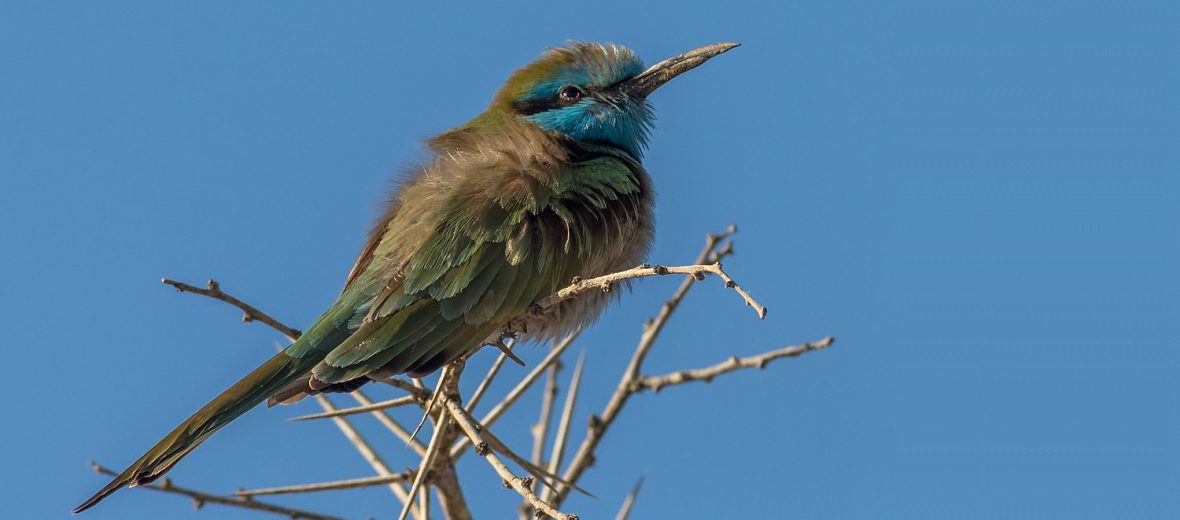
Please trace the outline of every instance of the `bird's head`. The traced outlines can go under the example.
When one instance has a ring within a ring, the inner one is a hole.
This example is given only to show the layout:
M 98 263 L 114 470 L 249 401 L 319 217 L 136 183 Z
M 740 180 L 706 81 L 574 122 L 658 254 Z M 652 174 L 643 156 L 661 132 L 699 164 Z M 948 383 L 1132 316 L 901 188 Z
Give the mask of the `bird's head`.
M 630 50 L 618 45 L 590 43 L 572 43 L 566 47 L 549 50 L 534 62 L 518 70 L 510 77 L 493 102 L 493 107 L 509 112 L 542 128 L 580 142 L 612 146 L 625 151 L 637 159 L 641 158 L 655 116 L 647 99 L 649 94 L 674 77 L 698 66 L 713 57 L 738 46 L 732 43 L 715 44 L 682 54 L 645 69 L 641 60 Z

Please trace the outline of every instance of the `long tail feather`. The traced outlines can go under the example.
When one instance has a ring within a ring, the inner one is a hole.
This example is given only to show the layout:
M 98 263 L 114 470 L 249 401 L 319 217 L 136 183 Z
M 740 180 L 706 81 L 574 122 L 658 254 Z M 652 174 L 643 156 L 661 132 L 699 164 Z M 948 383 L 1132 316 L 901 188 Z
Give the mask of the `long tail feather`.
M 177 427 L 134 463 L 93 496 L 74 509 L 73 513 L 79 513 L 91 507 L 124 486 L 133 486 L 150 483 L 168 471 L 181 459 L 216 431 L 238 417 L 293 381 L 305 375 L 319 361 L 313 357 L 302 359 L 293 358 L 284 353 L 280 353 L 225 391 Z

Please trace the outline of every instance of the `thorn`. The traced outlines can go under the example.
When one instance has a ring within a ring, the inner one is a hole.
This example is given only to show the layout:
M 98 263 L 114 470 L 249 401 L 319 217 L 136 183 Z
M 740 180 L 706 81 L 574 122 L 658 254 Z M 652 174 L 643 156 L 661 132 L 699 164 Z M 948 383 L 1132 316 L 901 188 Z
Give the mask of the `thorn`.
M 516 363 L 522 367 L 526 366 L 526 363 L 512 352 L 512 351 L 501 339 L 493 343 L 500 351 Z
M 654 273 L 658 275 L 662 275 L 667 274 L 668 270 L 665 266 L 660 265 L 656 265 L 652 267 Z
M 523 487 L 531 491 L 535 483 L 535 479 L 530 476 L 523 478 L 521 484 Z
M 705 279 L 705 274 L 702 272 L 697 272 L 693 273 L 693 275 L 696 280 L 701 281 Z
M 506 479 L 503 479 L 502 481 L 502 485 L 506 488 L 512 488 L 512 486 L 510 482 Z
M 738 285 L 733 281 L 728 279 L 725 283 L 725 287 L 728 288 L 732 289 L 736 287 Z
M 489 449 L 487 442 L 480 442 L 479 444 L 475 445 L 474 450 L 477 455 L 482 456 L 487 456 Z

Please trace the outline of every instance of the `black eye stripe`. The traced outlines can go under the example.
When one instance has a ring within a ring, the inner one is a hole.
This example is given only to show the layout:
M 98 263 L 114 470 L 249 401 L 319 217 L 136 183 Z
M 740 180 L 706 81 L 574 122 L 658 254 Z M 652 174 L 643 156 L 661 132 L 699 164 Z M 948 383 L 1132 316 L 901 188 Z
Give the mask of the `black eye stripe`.
M 563 105 L 558 102 L 556 98 L 542 98 L 540 99 L 520 100 L 513 102 L 513 108 L 518 114 L 525 115 L 531 115 L 562 107 Z
M 527 116 L 532 115 L 550 110 L 562 108 L 569 105 L 571 101 L 578 101 L 592 95 L 597 90 L 584 87 L 576 86 L 572 86 L 582 93 L 578 99 L 570 100 L 563 100 L 562 93 L 569 87 L 564 87 L 558 91 L 556 95 L 549 97 L 513 101 L 513 108 L 518 114 Z

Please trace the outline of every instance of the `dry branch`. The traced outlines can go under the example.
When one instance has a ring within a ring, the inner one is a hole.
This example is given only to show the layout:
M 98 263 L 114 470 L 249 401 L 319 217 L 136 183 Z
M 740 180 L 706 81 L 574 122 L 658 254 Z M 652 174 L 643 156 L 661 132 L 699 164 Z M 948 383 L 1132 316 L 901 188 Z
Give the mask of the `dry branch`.
M 417 399 L 413 396 L 405 396 L 380 402 L 371 403 L 356 407 L 339 409 L 332 412 L 324 412 L 295 417 L 287 420 L 290 421 L 300 421 L 329 418 L 372 412 L 416 403 Z
M 577 515 L 563 513 L 539 498 L 532 489 L 535 480 L 530 477 L 524 478 L 514 475 L 511 471 L 490 447 L 488 441 L 481 432 L 483 427 L 474 420 L 470 415 L 456 400 L 447 398 L 444 404 L 459 425 L 474 444 L 476 452 L 487 459 L 489 463 L 504 481 L 507 486 L 512 488 L 528 501 L 533 508 L 538 511 L 558 520 L 578 520 Z
M 507 396 L 482 418 L 480 422 L 486 426 L 490 426 L 527 391 L 545 369 L 551 364 L 557 361 L 560 357 L 578 337 L 582 331 L 578 330 L 571 333 L 554 345 L 547 356 L 530 371 Z M 451 458 L 458 459 L 470 443 L 470 438 L 465 438 L 452 447 L 450 452 Z
M 570 431 L 570 426 L 580 387 L 585 358 L 585 351 L 583 350 L 580 355 L 572 375 L 558 428 L 555 434 L 553 448 L 549 461 L 547 469 L 550 474 L 557 474 L 564 455 Z M 553 492 L 554 487 L 548 487 L 543 496 L 547 501 Z
M 379 476 L 389 477 L 395 475 L 367 441 L 345 417 L 333 417 L 332 420 L 347 440 L 351 443 Z M 388 484 L 389 488 L 404 505 L 413 503 L 412 496 L 404 489 L 400 483 L 395 481 Z M 337 410 L 325 395 L 314 395 L 317 401 L 325 411 L 330 412 Z
M 643 363 L 669 319 L 697 280 L 695 275 L 685 276 L 680 286 L 664 304 L 656 316 L 645 323 L 642 334 L 620 381 L 602 413 L 590 419 L 587 433 L 563 475 L 563 480 L 576 483 L 582 475 L 595 461 L 594 453 L 604 434 L 618 416 L 634 391 L 634 384 L 639 379 Z M 715 235 L 707 234 L 706 243 L 694 263 L 701 264 L 708 262 L 719 264 L 722 259 L 733 252 L 732 242 L 722 243 L 737 230 L 732 224 L 725 232 Z M 569 488 L 559 487 L 551 496 L 555 504 L 560 505 L 568 495 Z
M 683 274 L 692 276 L 697 280 L 703 280 L 706 274 L 712 274 L 721 278 L 727 288 L 733 288 L 748 305 L 752 307 L 761 319 L 766 316 L 767 310 L 753 298 L 724 271 L 720 262 L 683 266 L 641 265 L 631 269 L 585 280 L 577 279 L 571 284 L 539 302 L 538 306 L 543 310 L 575 296 L 594 290 L 609 292 L 621 281 L 655 276 Z
M 810 351 L 826 348 L 834 343 L 834 337 L 828 337 L 819 341 L 790 346 L 766 352 L 758 355 L 740 358 L 732 357 L 728 360 L 709 367 L 699 369 L 679 371 L 660 376 L 647 376 L 640 378 L 636 385 L 635 390 L 650 390 L 659 392 L 663 387 L 697 381 L 710 382 L 716 377 L 723 374 L 746 368 L 765 368 L 766 364 L 777 359 L 788 357 L 794 357 Z
M 222 291 L 218 282 L 212 279 L 207 280 L 207 288 L 201 288 L 182 282 L 175 281 L 164 277 L 161 282 L 173 287 L 179 292 L 188 292 L 198 294 L 222 301 L 238 308 L 243 312 L 242 322 L 248 322 L 257 321 L 265 324 L 282 333 L 293 341 L 303 334 L 300 330 L 285 325 L 254 307 Z
M 257 501 L 247 497 L 237 497 L 216 495 L 177 486 L 169 478 L 165 477 L 159 483 L 137 486 L 143 488 L 186 496 L 192 499 L 196 508 L 200 508 L 207 503 L 213 503 L 283 515 L 292 519 L 317 520 L 342 520 L 338 517 L 315 513 Z M 93 470 L 100 474 L 116 477 L 117 473 L 92 461 L 90 464 Z
M 336 490 L 369 487 L 382 485 L 409 480 L 412 473 L 408 470 L 401 473 L 388 476 L 375 476 L 324 482 L 286 486 L 254 489 L 241 489 L 235 492 L 235 496 L 244 497 L 285 494 L 294 494 Z

